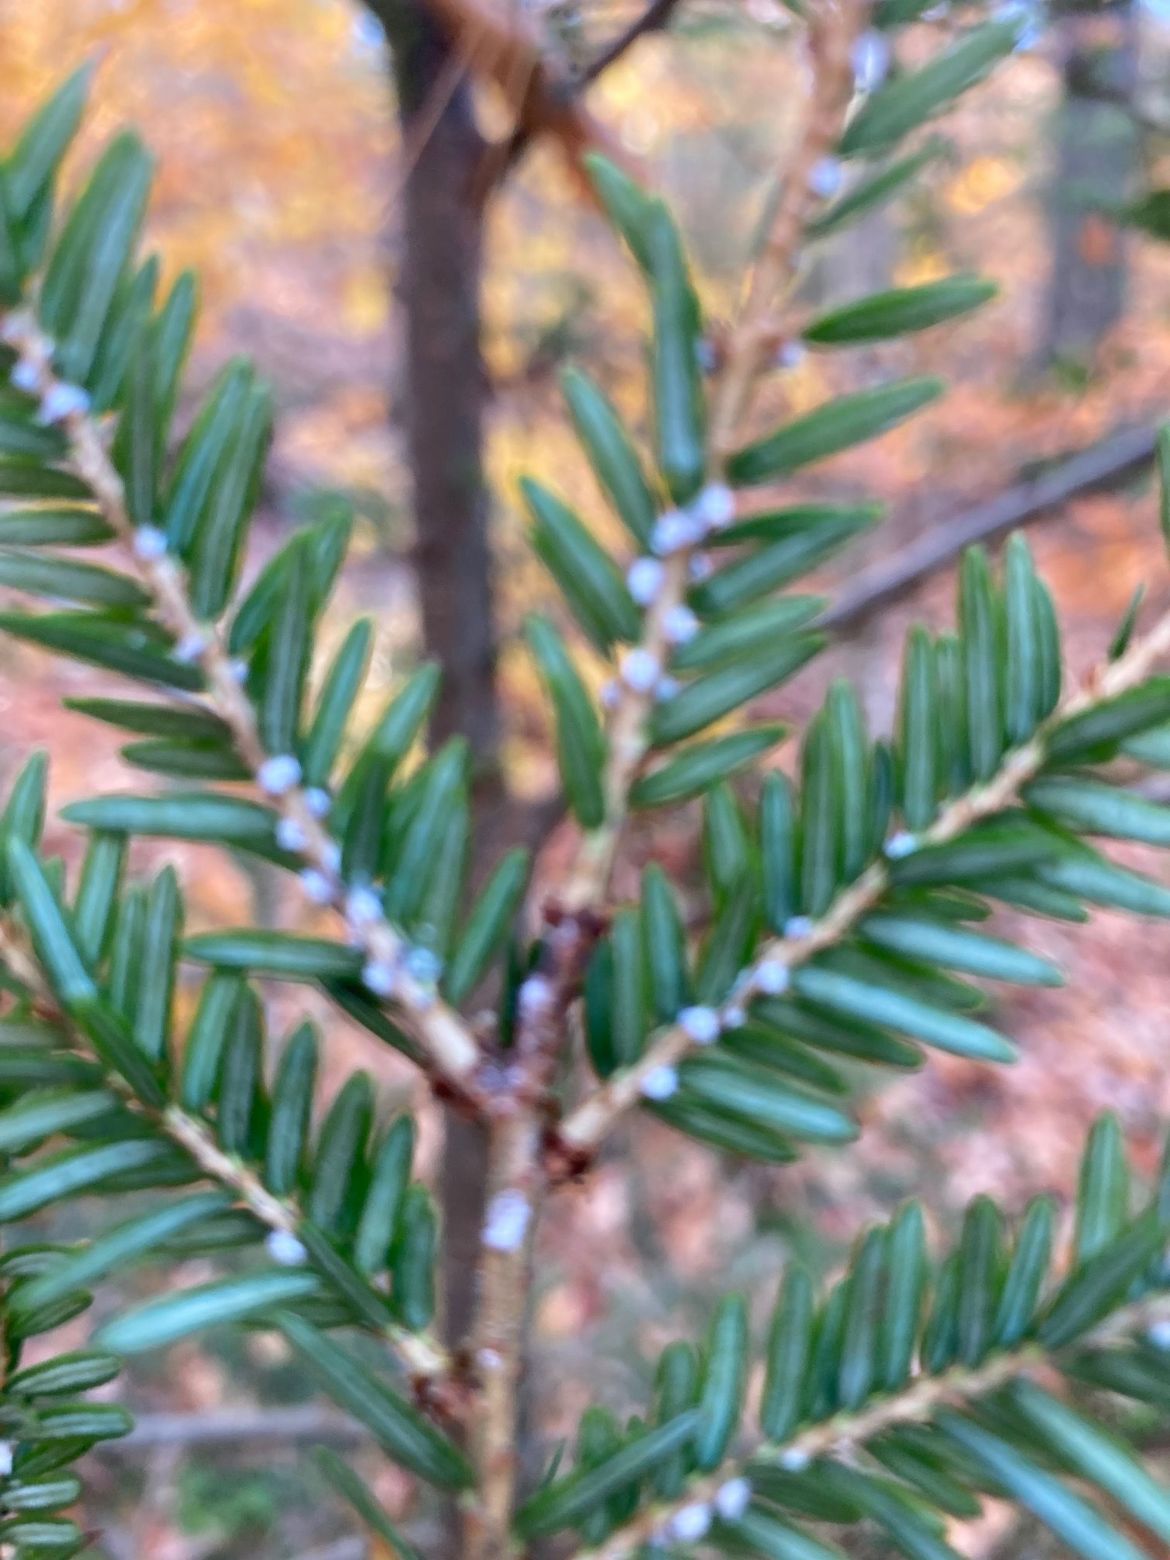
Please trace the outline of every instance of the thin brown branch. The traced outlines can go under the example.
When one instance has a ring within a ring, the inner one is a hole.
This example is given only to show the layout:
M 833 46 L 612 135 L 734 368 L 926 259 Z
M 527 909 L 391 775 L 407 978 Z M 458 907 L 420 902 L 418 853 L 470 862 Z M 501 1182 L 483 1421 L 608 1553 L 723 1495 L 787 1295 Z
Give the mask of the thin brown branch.
M 654 0 L 636 19 L 594 58 L 580 75 L 571 80 L 570 89 L 579 96 L 622 58 L 644 36 L 666 29 L 681 0 Z M 534 139 L 534 130 L 523 124 L 518 124 L 503 146 L 494 152 L 488 180 L 496 185 L 520 160 Z
M 582 81 L 587 84 L 595 81 L 623 58 L 640 39 L 651 33 L 666 30 L 681 0 L 651 0 L 644 10 L 593 59 L 583 73 Z
M 299 767 L 290 755 L 268 755 L 260 739 L 255 712 L 216 625 L 199 622 L 192 609 L 181 569 L 154 532 L 147 548 L 129 515 L 123 482 L 109 455 L 103 430 L 87 410 L 75 405 L 61 420 L 70 445 L 69 464 L 91 491 L 103 518 L 128 548 L 151 595 L 157 620 L 175 639 L 178 653 L 198 663 L 206 679 L 206 703 L 230 729 L 235 749 L 280 816 L 306 868 L 306 888 L 345 917 L 348 930 L 367 956 L 366 981 L 376 995 L 387 996 L 439 1081 L 456 1097 L 476 1107 L 480 1100 L 476 1077 L 481 1061 L 480 1049 L 464 1020 L 438 996 L 433 986 L 411 972 L 407 942 L 366 897 L 356 904 L 340 872 L 340 848 L 321 819 L 315 799 L 300 783 Z M 31 316 L 11 312 L 0 318 L 4 336 L 35 376 L 34 392 L 43 400 L 69 392 L 52 371 L 52 347 Z
M 1100 666 L 1080 687 L 1064 698 L 1027 743 L 1008 752 L 998 774 L 951 802 L 912 844 L 913 849 L 945 843 L 1011 805 L 1045 764 L 1049 737 L 1064 720 L 1142 683 L 1156 664 L 1170 652 L 1170 615 L 1169 611 L 1119 659 Z M 733 1001 L 714 1017 L 718 1024 L 731 1021 L 730 1008 L 741 1009 L 755 997 L 787 981 L 788 972 L 849 936 L 863 917 L 873 909 L 891 882 L 887 858 L 878 858 L 835 899 L 823 916 L 790 935 L 769 940 L 736 984 Z M 562 1122 L 555 1137 L 568 1165 L 577 1166 L 591 1155 L 624 1112 L 639 1102 L 649 1080 L 675 1068 L 701 1038 L 678 1022 L 659 1031 L 636 1064 L 611 1075 Z
M 463 48 L 470 37 L 476 39 L 473 67 L 494 84 L 506 103 L 513 126 L 512 134 L 493 151 L 479 181 L 481 196 L 486 195 L 513 160 L 516 137 L 549 136 L 558 143 L 573 168 L 581 173 L 585 153 L 600 149 L 620 159 L 620 149 L 584 103 L 569 72 L 547 47 L 522 8 L 502 0 L 424 0 L 450 37 Z
M 491 1125 L 487 1200 L 479 1272 L 480 1298 L 473 1343 L 473 1364 L 481 1389 L 473 1435 L 473 1455 L 479 1479 L 479 1501 L 468 1511 L 464 1543 L 467 1560 L 505 1560 L 514 1553 L 510 1531 L 518 1469 L 517 1430 L 519 1391 L 524 1364 L 524 1341 L 531 1285 L 534 1230 L 549 1186 L 543 1152 L 550 1091 L 563 1045 L 569 1008 L 576 997 L 598 929 L 591 916 L 557 915 L 546 929 L 537 965 L 519 988 L 516 1041 L 510 1053 L 516 1081 L 501 1101 Z
M 630 791 L 649 750 L 648 723 L 655 700 L 654 688 L 618 684 L 618 701 L 610 719 L 607 735 L 607 759 L 604 777 L 605 815 L 602 825 L 584 835 L 563 893 L 563 903 L 573 913 L 604 902 L 628 812 Z M 658 595 L 646 612 L 640 649 L 657 666 L 664 666 L 669 652 L 667 632 L 670 615 L 682 603 L 688 586 L 690 550 L 681 550 L 664 560 L 664 575 Z
M 514 1553 L 510 1532 L 518 1468 L 517 1430 L 519 1391 L 530 1285 L 534 1225 L 545 1189 L 541 1166 L 542 1133 L 539 1119 L 529 1107 L 494 1121 L 490 1134 L 486 1214 L 479 1274 L 480 1297 L 476 1323 L 473 1362 L 480 1386 L 473 1437 L 473 1455 L 478 1477 L 478 1500 L 468 1511 L 465 1529 L 466 1560 L 505 1560 Z

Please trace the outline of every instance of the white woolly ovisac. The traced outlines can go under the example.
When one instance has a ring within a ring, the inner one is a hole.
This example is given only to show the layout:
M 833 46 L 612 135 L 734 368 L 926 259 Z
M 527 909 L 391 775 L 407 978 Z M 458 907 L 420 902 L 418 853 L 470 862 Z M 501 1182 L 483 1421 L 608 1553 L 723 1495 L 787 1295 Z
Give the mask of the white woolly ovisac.
M 181 637 L 176 644 L 173 653 L 175 659 L 185 664 L 191 664 L 199 661 L 209 647 L 209 641 L 206 635 L 200 631 L 194 631 Z
M 633 561 L 627 572 L 626 581 L 630 595 L 637 605 L 644 607 L 650 606 L 657 598 L 661 590 L 665 576 L 665 567 L 659 558 L 651 557 L 639 557 Z
M 425 986 L 432 986 L 437 983 L 442 972 L 442 961 L 432 949 L 416 944 L 406 953 L 405 967 L 414 980 Z
M 686 511 L 675 509 L 660 515 L 654 524 L 651 539 L 652 550 L 660 557 L 668 556 L 693 545 L 701 540 L 705 529 L 702 523 Z
M 483 1245 L 489 1249 L 501 1252 L 517 1252 L 523 1244 L 531 1217 L 531 1207 L 528 1199 L 520 1190 L 508 1188 L 493 1196 L 487 1207 L 482 1237 Z
M 719 1012 L 715 1009 L 707 1006 L 696 1005 L 683 1008 L 678 1015 L 678 1025 L 694 1044 L 702 1046 L 713 1044 L 718 1038 L 721 1031 L 721 1020 Z
M 314 903 L 324 905 L 332 901 L 334 893 L 333 884 L 329 876 L 315 868 L 309 868 L 300 873 L 300 882 L 307 897 Z
M 26 358 L 21 358 L 14 366 L 9 376 L 12 386 L 19 391 L 26 394 L 35 394 L 39 388 L 42 370 L 38 365 Z
M 642 694 L 651 693 L 657 684 L 662 672 L 661 664 L 657 656 L 644 647 L 639 646 L 628 650 L 622 660 L 620 669 L 622 681 L 634 692 Z
M 668 643 L 677 646 L 685 644 L 695 637 L 699 630 L 700 625 L 696 614 L 684 603 L 678 603 L 670 608 L 663 617 L 663 633 Z
M 751 1502 L 753 1492 L 751 1482 L 745 1477 L 737 1477 L 720 1486 L 714 1497 L 714 1506 L 719 1515 L 727 1521 L 737 1521 L 745 1514 Z
M 887 840 L 884 847 L 884 853 L 889 860 L 899 860 L 913 853 L 917 848 L 917 841 L 914 835 L 906 831 L 898 831 Z
M 165 556 L 168 550 L 167 534 L 159 528 L 151 525 L 143 525 L 136 528 L 133 537 L 133 549 L 136 557 L 143 561 L 156 561 Z
M 712 1519 L 712 1511 L 710 1506 L 702 1502 L 694 1502 L 678 1509 L 667 1523 L 667 1536 L 676 1543 L 696 1543 L 705 1537 L 710 1528 Z
M 643 1097 L 654 1102 L 662 1102 L 672 1097 L 678 1090 L 678 1072 L 673 1066 L 663 1064 L 652 1069 L 642 1080 L 640 1090 Z
M 831 156 L 826 156 L 818 161 L 811 170 L 809 176 L 809 187 L 812 193 L 820 198 L 827 199 L 839 192 L 843 181 L 843 169 L 839 160 Z
M 79 386 L 60 382 L 51 384 L 42 397 L 36 419 L 42 425 L 52 426 L 65 422 L 71 418 L 85 415 L 90 409 L 90 398 L 86 391 Z
M 315 786 L 307 788 L 304 794 L 305 805 L 311 816 L 319 820 L 328 816 L 332 806 L 332 799 L 328 791 L 322 787 Z
M 285 795 L 299 783 L 301 776 L 301 765 L 293 754 L 272 755 L 262 762 L 257 772 L 257 782 L 265 793 L 274 797 Z
M 388 961 L 372 959 L 366 962 L 362 970 L 362 982 L 374 995 L 384 999 L 390 997 L 395 993 L 398 983 L 398 973 L 396 967 Z
M 345 913 L 347 921 L 355 927 L 364 927 L 377 923 L 382 917 L 382 903 L 377 893 L 369 887 L 362 885 L 351 888 L 346 896 Z
M 304 828 L 296 818 L 283 817 L 278 820 L 275 831 L 276 841 L 280 848 L 294 853 L 303 850 L 307 842 L 307 838 Z
M 765 959 L 757 967 L 755 973 L 755 983 L 760 991 L 769 996 L 780 996 L 789 988 L 791 976 L 789 967 L 778 959 Z
M 307 1249 L 297 1236 L 290 1231 L 282 1229 L 273 1229 L 266 1238 L 265 1247 L 268 1254 L 274 1262 L 281 1266 L 294 1267 L 306 1265 L 308 1258 Z
M 712 483 L 704 488 L 691 505 L 691 511 L 707 529 L 721 529 L 729 525 L 735 517 L 736 509 L 735 495 L 730 487 L 722 483 Z

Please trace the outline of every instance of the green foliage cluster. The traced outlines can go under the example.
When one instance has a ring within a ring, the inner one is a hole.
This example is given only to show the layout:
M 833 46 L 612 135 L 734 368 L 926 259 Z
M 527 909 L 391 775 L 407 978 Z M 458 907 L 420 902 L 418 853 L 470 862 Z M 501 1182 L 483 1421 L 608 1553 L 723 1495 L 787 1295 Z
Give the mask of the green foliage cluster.
M 730 1455 L 745 1407 L 752 1349 L 745 1302 L 733 1296 L 720 1305 L 701 1344 L 671 1343 L 657 1361 L 655 1401 L 648 1416 L 621 1425 L 602 1409 L 590 1410 L 579 1429 L 576 1471 L 546 1483 L 519 1512 L 521 1531 L 538 1536 L 574 1526 L 604 1554 L 607 1536 L 636 1520 L 642 1503 L 666 1502 L 671 1515 L 651 1514 L 668 1539 L 710 1542 L 718 1553 L 824 1560 L 839 1552 L 800 1528 L 801 1519 L 841 1527 L 868 1520 L 903 1554 L 937 1560 L 955 1553 L 945 1542 L 945 1519 L 977 1517 L 983 1494 L 1020 1502 L 1080 1554 L 1130 1560 L 1141 1552 L 1059 1479 L 1065 1474 L 1093 1485 L 1163 1543 L 1170 1528 L 1170 1496 L 1114 1438 L 1021 1371 L 1022 1358 L 1041 1353 L 1067 1388 L 1104 1387 L 1144 1405 L 1166 1400 L 1165 1318 L 1166 1173 L 1138 1211 L 1131 1204 L 1131 1176 L 1116 1120 L 1105 1116 L 1094 1129 L 1083 1160 L 1071 1264 L 1059 1279 L 1051 1272 L 1056 1216 L 1051 1198 L 1036 1198 L 1012 1232 L 988 1197 L 970 1204 L 958 1242 L 936 1265 L 927 1254 L 922 1208 L 913 1202 L 859 1239 L 845 1273 L 819 1302 L 803 1269 L 789 1270 L 767 1329 L 757 1451 L 746 1461 Z M 898 1414 L 895 1404 L 912 1385 L 918 1400 L 914 1415 Z M 1137 1331 L 1144 1322 L 1149 1337 L 1116 1345 L 1119 1325 Z M 970 1414 L 970 1385 L 982 1370 L 988 1378 Z
M 196 309 L 189 276 L 160 298 L 158 263 L 137 256 L 151 163 L 134 136 L 116 138 L 73 200 L 59 201 L 56 177 L 83 110 L 81 76 L 45 105 L 0 170 L 0 583 L 45 605 L 0 613 L 7 633 L 138 683 L 140 698 L 75 698 L 73 707 L 128 734 L 126 763 L 167 783 L 155 792 L 87 798 L 62 815 L 88 839 L 76 874 L 44 846 L 46 764 L 34 756 L 11 786 L 0 822 L 0 1228 L 0 1552 L 13 1557 L 80 1554 L 78 1460 L 131 1423 L 123 1408 L 85 1395 L 115 1378 L 122 1358 L 224 1323 L 279 1330 L 314 1381 L 419 1479 L 475 1502 L 479 1474 L 447 1416 L 456 1363 L 431 1334 L 439 1227 L 430 1193 L 412 1177 L 414 1123 L 383 1120 L 368 1076 L 348 1077 L 315 1124 L 319 1037 L 309 1023 L 270 1046 L 259 980 L 311 982 L 378 1041 L 403 1051 L 473 1109 L 508 1083 L 513 1043 L 542 999 L 542 942 L 525 931 L 528 857 L 510 852 L 466 906 L 471 817 L 467 750 L 459 740 L 421 754 L 437 674 L 416 671 L 366 733 L 354 729 L 372 629 L 358 622 L 325 668 L 315 665 L 317 629 L 348 544 L 348 517 L 329 513 L 296 531 L 245 592 L 238 583 L 270 429 L 271 397 L 244 362 L 227 366 L 179 438 L 173 427 Z M 646 280 L 652 318 L 653 470 L 599 387 L 574 370 L 564 384 L 571 421 L 635 551 L 619 563 L 558 494 L 528 482 L 533 545 L 564 594 L 565 618 L 533 618 L 527 636 L 550 698 L 564 792 L 591 853 L 609 850 L 627 812 L 700 801 L 704 924 L 690 934 L 676 885 L 651 865 L 635 902 L 610 908 L 582 981 L 588 1080 L 575 1079 L 566 1049 L 548 1104 L 555 1147 L 582 1150 L 633 1104 L 723 1152 L 776 1164 L 857 1133 L 849 1098 L 870 1069 L 914 1069 L 931 1047 L 994 1063 L 1013 1059 L 981 981 L 1051 985 L 1060 973 L 1026 948 L 980 929 L 997 905 L 1076 922 L 1097 904 L 1167 918 L 1170 889 L 1109 859 L 1098 840 L 1170 844 L 1170 811 L 1115 782 L 1114 759 L 1170 768 L 1170 678 L 1155 674 L 1167 621 L 1140 637 L 1135 604 L 1092 684 L 1068 691 L 1055 608 L 1020 538 L 997 569 L 978 551 L 962 563 L 955 633 L 909 635 L 894 736 L 874 740 L 852 688 L 837 683 L 803 734 L 796 776 L 749 773 L 782 733 L 744 712 L 818 653 L 820 598 L 788 589 L 877 518 L 871 506 L 780 502 L 781 479 L 901 423 L 941 390 L 912 379 L 839 398 L 715 461 L 710 447 L 702 308 L 670 213 L 608 164 L 596 165 L 598 194 Z M 911 1560 L 952 1557 L 945 1526 L 992 1496 L 1028 1508 L 1088 1560 L 1126 1560 L 1170 1539 L 1170 1497 L 1113 1429 L 1129 1415 L 1170 1408 L 1167 1173 L 1139 1196 L 1114 1121 L 1102 1120 L 1087 1145 L 1071 1257 L 1054 1262 L 1055 1207 L 1039 1199 L 1015 1226 L 986 1198 L 973 1203 L 954 1249 L 932 1261 L 917 1204 L 861 1237 L 846 1272 L 824 1297 L 792 1266 L 761 1347 L 739 1296 L 719 1306 L 704 1341 L 665 1349 L 648 1413 L 623 1423 L 601 1407 L 582 1418 L 570 1471 L 555 1466 L 516 1511 L 515 1545 L 570 1529 L 597 1556 L 702 1552 L 822 1560 L 862 1522 Z M 1015 46 L 1018 24 L 999 19 L 863 97 L 820 184 L 858 172 L 812 222 L 814 239 L 900 191 L 936 149 L 900 144 Z M 346 922 L 336 937 L 232 927 L 187 936 L 177 875 L 127 876 L 129 842 L 150 837 L 196 841 L 267 861 Z M 832 350 L 938 326 L 987 300 L 989 284 L 964 276 L 862 299 L 806 325 L 807 346 Z M 223 1275 L 106 1317 L 88 1349 L 25 1363 L 24 1348 L 82 1314 L 102 1281 L 198 1253 L 224 1258 Z M 326 1456 L 328 1477 L 375 1534 L 408 1549 L 353 1470 Z M 36 1220 L 93 1193 L 102 1212 L 82 1241 L 47 1244 Z M 528 1212 L 489 1208 L 488 1247 L 516 1247 Z M 599 701 L 572 642 L 576 630 L 617 676 Z M 496 1019 L 490 1050 L 457 1010 L 486 996 Z M 174 1012 L 181 964 L 203 981 L 189 1023 Z M 637 757 L 623 784 L 616 731 L 633 710 Z M 885 0 L 878 26 L 914 21 L 923 6 Z

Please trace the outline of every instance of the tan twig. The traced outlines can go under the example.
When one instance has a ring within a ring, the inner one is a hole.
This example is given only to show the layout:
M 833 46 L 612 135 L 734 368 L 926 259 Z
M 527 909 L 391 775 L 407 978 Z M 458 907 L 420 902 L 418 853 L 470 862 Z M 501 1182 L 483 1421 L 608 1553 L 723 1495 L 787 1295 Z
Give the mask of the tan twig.
M 630 792 L 649 750 L 648 721 L 655 702 L 654 688 L 633 687 L 624 682 L 618 683 L 617 701 L 607 729 L 607 759 L 604 777 L 605 819 L 599 827 L 584 834 L 560 899 L 568 911 L 577 912 L 604 904 L 615 859 L 628 814 Z M 683 549 L 663 560 L 664 575 L 656 598 L 646 611 L 640 650 L 652 658 L 655 666 L 664 666 L 668 653 L 667 626 L 671 613 L 683 602 L 688 586 L 691 551 Z
M 801 1431 L 785 1442 L 763 1442 L 747 1457 L 733 1457 L 711 1474 L 691 1482 L 678 1500 L 649 1507 L 595 1548 L 578 1552 L 577 1560 L 623 1560 L 657 1536 L 669 1536 L 671 1519 L 692 1507 L 710 1511 L 721 1491 L 733 1480 L 750 1476 L 753 1467 L 776 1466 L 795 1470 L 824 1455 L 846 1458 L 864 1449 L 866 1443 L 884 1431 L 902 1425 L 927 1422 L 943 1407 L 960 1409 L 1011 1381 L 1050 1376 L 1052 1355 L 1031 1342 L 1012 1352 L 995 1355 L 976 1368 L 956 1367 L 936 1376 L 916 1376 L 905 1388 L 856 1413 L 842 1413 Z M 1078 1346 L 1115 1344 L 1170 1318 L 1170 1296 L 1163 1294 L 1133 1302 L 1077 1342 Z
M 577 994 L 597 928 L 588 917 L 564 916 L 546 930 L 537 967 L 524 981 L 518 994 L 516 1037 L 512 1053 L 517 1080 L 511 1095 L 501 1099 L 490 1130 L 488 1184 L 472 1362 L 481 1389 L 472 1449 L 479 1478 L 479 1502 L 468 1509 L 465 1538 L 467 1560 L 503 1560 L 514 1553 L 510 1530 L 518 1468 L 516 1437 L 518 1394 L 524 1364 L 523 1349 L 532 1274 L 532 1237 L 549 1185 L 543 1154 L 547 1099 L 562 1049 L 569 1007 Z
M 867 0 L 823 0 L 810 8 L 807 39 L 813 87 L 801 138 L 786 173 L 780 200 L 758 260 L 752 271 L 744 305 L 730 338 L 713 405 L 711 439 L 716 460 L 723 463 L 741 436 L 756 385 L 779 336 L 775 314 L 790 294 L 800 272 L 800 247 L 808 223 L 823 201 L 816 188 L 816 169 L 835 152 L 854 92 L 853 47 L 870 8 Z
M 954 800 L 914 842 L 915 848 L 945 843 L 1010 805 L 1044 766 L 1050 734 L 1066 719 L 1142 683 L 1154 665 L 1170 651 L 1170 611 L 1119 659 L 1099 667 L 1082 685 L 1063 700 L 1027 743 L 1008 752 L 997 775 Z M 729 1007 L 741 1008 L 775 982 L 778 971 L 787 972 L 850 935 L 864 915 L 874 908 L 891 881 L 886 859 L 878 859 L 838 895 L 825 914 L 797 934 L 769 940 L 752 965 L 741 974 Z M 592 1153 L 624 1112 L 639 1101 L 648 1078 L 662 1068 L 673 1068 L 696 1044 L 691 1032 L 677 1023 L 658 1032 L 637 1062 L 607 1079 L 564 1120 L 556 1135 L 571 1164 Z
M 101 426 L 52 371 L 52 347 L 31 315 L 12 313 L 0 317 L 0 332 L 30 372 L 29 388 L 48 407 L 62 395 L 68 410 L 59 418 L 69 441 L 69 464 L 91 491 L 104 519 L 134 555 L 140 576 L 152 596 L 156 619 L 175 639 L 178 653 L 198 663 L 206 679 L 206 703 L 228 725 L 236 751 L 283 819 L 316 897 L 345 916 L 350 933 L 367 956 L 366 981 L 376 995 L 388 997 L 436 1075 L 455 1096 L 479 1104 L 476 1075 L 481 1059 L 479 1048 L 464 1020 L 437 995 L 434 986 L 411 972 L 408 941 L 386 920 L 369 894 L 355 902 L 340 872 L 340 848 L 320 818 L 312 796 L 299 784 L 299 767 L 291 756 L 266 754 L 259 735 L 255 712 L 239 678 L 239 669 L 227 653 L 217 625 L 199 622 L 191 607 L 182 570 L 166 549 L 145 548 L 129 514 L 123 482 L 109 455 Z
M 524 1336 L 530 1290 L 533 1231 L 544 1189 L 541 1161 L 542 1139 L 539 1120 L 530 1108 L 497 1118 L 490 1130 L 486 1214 L 479 1274 L 480 1289 L 472 1361 L 480 1389 L 476 1404 L 472 1451 L 478 1478 L 478 1499 L 467 1511 L 464 1552 L 468 1560 L 504 1560 L 515 1552 L 510 1534 L 518 1465 L 516 1434 Z

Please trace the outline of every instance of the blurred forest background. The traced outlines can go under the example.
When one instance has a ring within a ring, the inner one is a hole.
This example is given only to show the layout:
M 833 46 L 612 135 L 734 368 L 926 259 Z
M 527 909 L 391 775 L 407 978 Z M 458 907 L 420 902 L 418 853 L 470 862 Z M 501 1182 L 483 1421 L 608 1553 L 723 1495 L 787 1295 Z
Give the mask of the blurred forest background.
M 0 0 L 0 134 L 8 138 L 48 87 L 85 58 L 100 64 L 81 162 L 124 120 L 139 124 L 160 161 L 151 232 L 168 270 L 197 267 L 205 301 L 191 389 L 200 390 L 230 353 L 252 353 L 277 388 L 280 422 L 263 501 L 265 545 L 327 505 L 353 506 L 360 541 L 334 616 L 338 637 L 359 610 L 378 615 L 378 678 L 370 704 L 425 654 L 453 669 L 439 723 L 470 735 L 480 763 L 485 861 L 517 838 L 557 851 L 561 825 L 541 697 L 514 637 L 522 613 L 554 595 L 524 543 L 514 480 L 527 469 L 564 491 L 604 529 L 609 523 L 561 412 L 556 375 L 566 360 L 583 360 L 635 421 L 643 417 L 642 304 L 636 279 L 584 194 L 561 135 L 517 117 L 516 95 L 492 86 L 490 48 L 453 50 L 402 0 Z M 822 248 L 803 285 L 811 305 L 972 269 L 1000 285 L 995 303 L 956 326 L 846 357 L 805 356 L 783 379 L 789 410 L 905 372 L 940 372 L 952 387 L 945 400 L 889 437 L 817 470 L 815 492 L 880 498 L 888 518 L 823 584 L 843 608 L 834 648 L 777 697 L 775 714 L 800 726 L 833 674 L 853 677 L 879 730 L 891 723 L 894 670 L 909 620 L 949 621 L 953 572 L 945 565 L 877 613 L 854 598 L 906 548 L 949 541 L 991 501 L 1018 502 L 1068 622 L 1074 663 L 1097 657 L 1142 582 L 1156 606 L 1170 598 L 1147 462 L 1152 425 L 1170 410 L 1170 251 L 1148 227 L 1170 229 L 1170 199 L 1144 198 L 1170 179 L 1170 9 L 1054 0 L 1023 51 L 962 104 L 914 191 Z M 819 1231 L 804 1260 L 828 1273 L 862 1223 L 919 1189 L 944 1225 L 975 1191 L 1019 1201 L 1045 1186 L 1067 1190 L 1084 1124 L 1109 1105 L 1153 1160 L 1156 1123 L 1170 1108 L 1166 1037 L 1170 931 L 1102 917 L 1093 939 L 1033 921 L 1030 944 L 1071 971 L 1068 987 L 1014 998 L 1006 1019 L 1025 1055 L 1010 1075 L 945 1058 L 868 1100 L 861 1146 L 782 1171 L 736 1167 L 643 1120 L 545 1234 L 529 1417 L 549 1438 L 598 1392 L 620 1406 L 665 1338 L 695 1328 L 713 1296 L 735 1282 L 768 1299 L 798 1223 Z M 389 1508 L 424 1533 L 434 1516 L 332 1416 L 316 1409 L 271 1339 L 217 1347 L 214 1336 L 131 1374 L 138 1439 L 102 1452 L 89 1487 L 96 1555 L 111 1560 L 358 1560 L 366 1545 L 302 1459 L 314 1438 L 349 1447 Z M 664 191 L 681 216 L 714 316 L 730 312 L 756 226 L 782 162 L 804 85 L 789 12 L 776 0 L 681 0 L 575 97 L 568 139 L 587 129 Z M 0 651 L 0 773 L 10 774 L 32 746 L 52 747 L 54 801 L 129 783 L 115 743 L 59 703 L 97 678 L 5 642 Z M 528 0 L 522 20 L 574 83 L 642 13 L 635 0 Z M 242 900 L 271 920 L 287 914 L 263 874 L 163 845 L 149 858 L 182 860 L 193 921 L 237 923 Z M 451 1196 L 447 1216 L 458 1270 L 460 1227 L 476 1220 L 472 1148 L 455 1136 L 445 1157 L 437 1118 L 425 1145 Z M 336 1064 L 374 1066 L 387 1111 L 413 1080 L 320 1011 Z M 696 818 L 676 816 L 634 852 L 663 858 L 684 880 L 700 846 Z M 956 1540 L 973 1557 L 1042 1553 L 995 1511 Z M 963 20 L 939 6 L 904 42 L 908 61 Z M 1068 494 L 1059 504 L 1028 505 L 1045 482 Z M 397 38 L 397 82 L 385 30 Z

